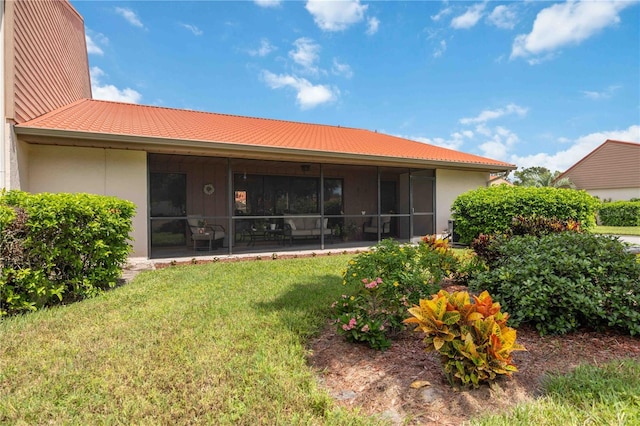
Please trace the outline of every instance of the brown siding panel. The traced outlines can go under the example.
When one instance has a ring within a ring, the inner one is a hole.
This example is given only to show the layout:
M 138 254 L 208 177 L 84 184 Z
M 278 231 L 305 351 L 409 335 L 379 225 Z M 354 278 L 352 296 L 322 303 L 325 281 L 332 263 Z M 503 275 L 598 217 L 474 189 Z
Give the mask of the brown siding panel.
M 596 189 L 629 188 L 640 187 L 640 144 L 614 141 L 607 141 L 566 172 L 561 176 L 569 178 L 579 189 Z
M 14 15 L 13 36 L 13 52 L 7 52 L 13 56 L 13 87 L 8 89 L 13 91 L 14 107 L 14 120 L 19 124 L 81 99 L 91 97 L 91 90 L 85 40 L 83 19 L 67 1 L 37 1 L 17 0 L 12 4 Z

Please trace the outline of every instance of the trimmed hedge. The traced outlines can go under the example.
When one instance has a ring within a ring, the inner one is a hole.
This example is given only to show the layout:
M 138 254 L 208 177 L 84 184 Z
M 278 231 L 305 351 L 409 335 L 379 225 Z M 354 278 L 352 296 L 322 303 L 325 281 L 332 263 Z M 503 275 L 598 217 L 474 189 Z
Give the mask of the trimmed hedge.
M 600 204 L 598 200 L 584 191 L 546 187 L 524 187 L 500 185 L 469 191 L 458 196 L 452 206 L 453 217 L 455 221 L 455 228 L 460 237 L 461 242 L 468 244 L 481 234 L 490 234 L 506 231 L 510 227 L 512 219 L 517 216 L 535 216 L 580 222 L 581 227 L 586 230 L 595 225 L 595 213 Z
M 530 235 L 499 238 L 493 241 L 494 256 L 489 271 L 480 273 L 470 281 L 470 288 L 474 291 L 488 291 L 511 315 L 509 326 L 517 327 L 524 323 L 532 325 L 542 334 L 563 334 L 584 327 L 600 328 L 612 327 L 640 336 L 640 264 L 634 255 L 627 252 L 624 244 L 615 237 L 588 233 L 560 232 L 539 237 Z
M 617 201 L 613 202 L 603 203 L 600 208 L 598 213 L 600 218 L 601 224 L 605 226 L 640 226 L 640 201 Z
M 133 203 L 112 197 L 84 194 L 47 193 L 29 194 L 18 190 L 0 193 L 0 316 L 25 311 L 31 311 L 61 302 L 69 302 L 97 295 L 107 288 L 115 286 L 130 250 L 129 235 L 132 229 L 131 220 L 136 208 Z

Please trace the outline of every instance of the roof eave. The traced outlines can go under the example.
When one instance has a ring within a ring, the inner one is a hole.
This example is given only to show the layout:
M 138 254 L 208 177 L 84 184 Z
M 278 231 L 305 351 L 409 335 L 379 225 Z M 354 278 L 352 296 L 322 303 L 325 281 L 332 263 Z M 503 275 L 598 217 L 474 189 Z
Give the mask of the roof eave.
M 508 164 L 495 164 L 424 159 L 407 157 L 392 157 L 366 154 L 307 150 L 296 148 L 277 147 L 219 141 L 204 141 L 92 132 L 74 131 L 22 126 L 18 125 L 14 127 L 17 135 L 26 136 L 25 141 L 32 143 L 56 145 L 87 146 L 96 146 L 118 149 L 134 149 L 152 152 L 197 155 L 203 155 L 215 153 L 246 158 L 267 159 L 271 157 L 282 160 L 300 161 L 335 162 L 350 164 L 372 164 L 397 167 L 427 167 L 495 172 L 515 170 L 517 166 Z

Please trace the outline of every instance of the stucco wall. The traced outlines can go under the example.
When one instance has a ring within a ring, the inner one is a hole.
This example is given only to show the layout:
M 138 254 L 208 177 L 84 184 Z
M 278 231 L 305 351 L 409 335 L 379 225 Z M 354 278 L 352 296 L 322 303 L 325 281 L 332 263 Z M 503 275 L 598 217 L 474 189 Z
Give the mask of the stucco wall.
M 484 172 L 475 172 L 437 169 L 436 172 L 436 232 L 441 233 L 447 229 L 448 221 L 451 217 L 451 213 L 450 209 L 453 202 L 459 195 L 467 191 L 486 186 L 489 178 L 489 174 Z
M 23 189 L 33 192 L 82 192 L 114 196 L 131 201 L 136 204 L 137 212 L 133 220 L 133 257 L 148 257 L 147 236 L 147 164 L 145 152 L 137 151 L 39 145 L 29 145 L 28 187 Z
M 640 198 L 640 186 L 635 188 L 628 188 L 606 189 L 591 189 L 585 190 L 590 194 L 598 197 L 602 200 L 621 201 L 625 201 L 629 200 L 633 198 Z

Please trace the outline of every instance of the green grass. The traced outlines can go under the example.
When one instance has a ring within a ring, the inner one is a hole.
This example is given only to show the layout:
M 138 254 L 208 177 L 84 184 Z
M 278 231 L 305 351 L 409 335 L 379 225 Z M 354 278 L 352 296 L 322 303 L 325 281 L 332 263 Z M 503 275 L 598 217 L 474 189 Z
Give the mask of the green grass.
M 592 232 L 597 233 L 603 234 L 622 235 L 629 235 L 640 236 L 640 227 L 624 227 L 602 226 L 595 226 L 592 230 Z
M 305 343 L 327 323 L 329 305 L 342 291 L 340 272 L 350 257 L 334 256 L 318 258 L 236 263 L 215 263 L 206 265 L 175 267 L 139 275 L 134 282 L 91 300 L 0 321 L 0 424 L 372 424 L 372 419 L 337 408 L 328 394 L 317 387 L 313 371 L 307 366 Z
M 302 259 L 180 266 L 139 275 L 134 282 L 93 299 L 0 321 L 0 424 L 57 424 L 74 425 L 97 424 L 252 424 L 371 425 L 378 421 L 337 407 L 328 394 L 318 388 L 314 373 L 306 364 L 306 342 L 326 324 L 330 303 L 342 294 L 341 273 L 350 256 L 333 256 Z M 474 420 L 477 425 L 564 425 L 585 424 L 622 425 L 640 424 L 640 360 L 612 363 L 601 368 L 581 367 L 568 376 L 554 377 L 546 383 L 547 395 L 534 403 L 516 406 L 509 414 Z
M 545 391 L 544 397 L 532 403 L 518 405 L 507 414 L 487 416 L 474 420 L 471 424 L 481 426 L 501 426 L 536 425 L 547 426 L 564 425 L 640 425 L 640 360 L 634 360 L 614 361 L 599 368 L 586 365 L 578 367 L 572 372 L 566 375 L 549 377 L 544 385 Z

